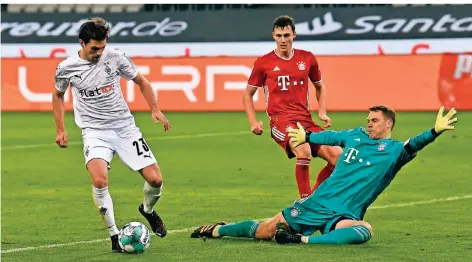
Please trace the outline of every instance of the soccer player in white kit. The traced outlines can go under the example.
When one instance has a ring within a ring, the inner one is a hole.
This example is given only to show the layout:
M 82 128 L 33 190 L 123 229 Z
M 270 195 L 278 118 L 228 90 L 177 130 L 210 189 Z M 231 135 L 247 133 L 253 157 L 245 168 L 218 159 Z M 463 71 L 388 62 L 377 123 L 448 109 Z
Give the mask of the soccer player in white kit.
M 171 127 L 169 122 L 159 108 L 156 97 L 150 83 L 143 75 L 139 73 L 134 63 L 123 53 L 117 50 L 105 49 L 110 29 L 105 20 L 101 18 L 92 18 L 81 25 L 79 33 L 79 41 L 82 48 L 76 56 L 69 57 L 60 63 L 57 68 L 55 78 L 55 90 L 52 101 L 56 128 L 56 143 L 62 148 L 66 148 L 68 143 L 64 123 L 64 94 L 69 86 L 72 90 L 75 121 L 78 127 L 82 129 L 85 163 L 91 177 L 94 200 L 100 215 L 103 217 L 110 234 L 113 252 L 122 252 L 118 242 L 119 231 L 116 225 L 114 215 L 113 202 L 108 190 L 108 176 L 109 164 L 115 153 L 131 169 L 140 173 L 144 179 L 144 200 L 137 210 L 147 219 L 153 232 L 160 237 L 164 237 L 167 231 L 162 220 L 154 210 L 154 206 L 160 197 L 162 190 L 162 174 L 155 158 L 149 146 L 144 139 L 124 99 L 120 86 L 120 77 L 132 80 L 138 85 L 152 112 L 152 119 L 157 123 L 161 120 L 165 131 L 169 131 Z

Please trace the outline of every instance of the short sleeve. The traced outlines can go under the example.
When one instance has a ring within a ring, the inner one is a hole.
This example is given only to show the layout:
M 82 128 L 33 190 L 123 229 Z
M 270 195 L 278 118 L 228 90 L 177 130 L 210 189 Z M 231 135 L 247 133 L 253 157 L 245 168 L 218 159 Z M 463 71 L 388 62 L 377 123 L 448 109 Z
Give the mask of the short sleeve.
M 260 59 L 257 59 L 254 63 L 254 65 L 250 76 L 248 81 L 248 85 L 254 87 L 263 87 L 265 82 L 265 74 Z
M 65 68 L 60 64 L 59 64 L 56 69 L 55 78 L 55 89 L 61 92 L 66 92 L 66 91 L 69 86 L 69 78 L 67 77 Z
M 316 57 L 312 54 L 310 52 L 311 56 L 311 60 L 309 73 L 309 77 L 311 81 L 315 83 L 321 81 L 321 73 Z
M 119 64 L 118 68 L 120 75 L 124 77 L 125 79 L 130 80 L 134 79 L 138 74 L 139 72 L 136 66 L 132 60 L 126 55 L 122 52 L 119 57 Z

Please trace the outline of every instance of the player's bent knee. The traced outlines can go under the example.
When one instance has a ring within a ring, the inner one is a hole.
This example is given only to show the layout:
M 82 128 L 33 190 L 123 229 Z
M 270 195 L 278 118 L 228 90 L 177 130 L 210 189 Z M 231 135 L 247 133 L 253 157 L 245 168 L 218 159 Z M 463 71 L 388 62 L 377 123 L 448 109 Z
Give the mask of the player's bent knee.
M 154 176 L 154 177 L 146 179 L 146 182 L 152 187 L 156 188 L 161 186 L 163 182 L 162 179 L 162 177 L 158 176 Z
M 372 236 L 373 234 L 373 229 L 371 225 L 367 222 L 363 221 L 359 221 L 360 223 L 359 225 L 363 226 L 369 230 L 370 232 Z
M 159 187 L 161 186 L 163 181 L 162 179 L 162 175 L 160 171 L 160 169 L 157 164 L 153 164 L 153 165 L 148 166 L 140 170 L 141 175 L 145 178 L 146 182 L 152 187 Z
M 368 222 L 364 221 L 356 221 L 350 226 L 362 226 L 369 230 L 370 233 L 373 234 L 373 230 L 371 225 Z
M 90 172 L 93 186 L 97 188 L 105 188 L 108 184 L 108 178 L 106 172 L 105 173 L 101 172 Z
M 297 158 L 311 158 L 311 149 L 309 145 L 309 144 L 305 143 L 307 144 L 303 144 L 295 148 L 292 148 L 293 153 L 294 153 Z
M 342 220 L 337 223 L 335 228 L 337 229 L 342 228 L 357 226 L 362 226 L 369 230 L 370 234 L 373 235 L 373 231 L 372 227 L 369 223 L 365 221 L 361 221 L 353 220 L 345 219 L 347 220 Z
M 329 165 L 335 166 L 338 160 L 338 159 L 342 153 L 342 148 L 341 148 L 337 146 L 327 146 L 323 145 L 325 146 L 321 146 L 319 152 L 318 150 L 318 155 L 327 161 Z
M 276 228 L 271 226 L 270 221 L 266 221 L 261 223 L 260 223 L 255 234 L 255 238 L 258 239 L 271 239 L 275 236 L 276 230 Z
M 331 154 L 331 156 L 335 162 L 336 162 L 342 153 L 342 148 L 337 146 L 333 146 L 330 148 Z
M 154 188 L 160 187 L 162 184 L 162 179 L 154 179 L 156 180 L 147 181 L 150 186 Z
M 92 178 L 92 183 L 95 188 L 103 188 L 107 187 L 108 183 L 107 179 L 101 178 Z
M 91 176 L 92 183 L 94 187 L 99 188 L 105 188 L 108 184 L 108 176 L 107 166 L 108 164 L 102 159 L 93 159 L 87 163 L 87 168 Z
M 260 239 L 264 239 L 268 240 L 273 239 L 276 233 L 278 226 L 278 224 L 282 224 L 283 226 L 288 227 L 288 225 L 282 214 L 283 213 L 280 213 L 274 217 L 270 219 L 260 223 L 257 229 L 255 236 L 255 238 Z

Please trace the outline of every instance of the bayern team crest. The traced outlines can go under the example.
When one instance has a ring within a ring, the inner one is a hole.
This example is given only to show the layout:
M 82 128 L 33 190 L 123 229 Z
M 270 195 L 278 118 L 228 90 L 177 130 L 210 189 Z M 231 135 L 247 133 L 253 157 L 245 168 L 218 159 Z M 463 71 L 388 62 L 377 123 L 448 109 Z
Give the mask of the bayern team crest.
M 306 69 L 306 66 L 304 62 L 298 62 L 297 65 L 299 70 L 303 70 L 302 71 Z
M 299 210 L 296 208 L 292 208 L 291 212 L 290 210 L 290 215 L 295 218 L 296 217 L 299 215 Z
M 380 143 L 378 147 L 378 151 L 384 151 L 386 147 L 386 144 L 382 142 L 383 143 Z

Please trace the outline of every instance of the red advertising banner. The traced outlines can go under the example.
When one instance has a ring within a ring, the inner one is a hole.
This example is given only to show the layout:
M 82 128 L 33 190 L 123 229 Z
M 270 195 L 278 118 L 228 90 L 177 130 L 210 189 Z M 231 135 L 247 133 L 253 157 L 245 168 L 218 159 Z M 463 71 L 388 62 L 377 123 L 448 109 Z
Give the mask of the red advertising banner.
M 364 111 L 373 104 L 385 104 L 398 111 L 437 110 L 441 105 L 454 106 L 463 110 L 472 110 L 472 54 L 443 54 L 445 55 L 359 56 L 319 56 L 318 60 L 327 89 L 327 108 L 331 111 Z M 132 59 L 150 81 L 159 98 L 159 103 L 163 111 L 243 111 L 242 97 L 255 57 L 201 57 L 197 58 L 138 58 Z M 54 77 L 56 66 L 63 59 L 39 59 L 3 58 L 1 62 L 2 92 L 1 111 L 52 111 L 51 96 L 54 89 Z M 149 109 L 135 82 L 122 79 L 121 84 L 124 96 L 132 111 L 144 111 Z M 261 89 L 255 96 L 256 110 L 265 110 L 264 94 Z M 72 110 L 72 98 L 69 90 L 66 96 L 66 110 Z M 311 96 L 313 111 L 318 107 L 312 88 Z

